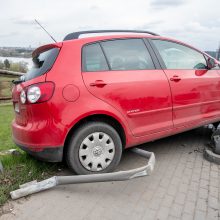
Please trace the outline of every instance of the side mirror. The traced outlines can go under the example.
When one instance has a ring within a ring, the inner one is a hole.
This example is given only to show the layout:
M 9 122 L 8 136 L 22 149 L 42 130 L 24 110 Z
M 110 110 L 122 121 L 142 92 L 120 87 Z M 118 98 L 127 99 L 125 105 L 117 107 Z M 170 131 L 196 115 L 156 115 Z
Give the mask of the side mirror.
M 208 58 L 207 65 L 208 69 L 212 69 L 216 67 L 217 66 L 217 62 L 213 59 L 212 58 Z

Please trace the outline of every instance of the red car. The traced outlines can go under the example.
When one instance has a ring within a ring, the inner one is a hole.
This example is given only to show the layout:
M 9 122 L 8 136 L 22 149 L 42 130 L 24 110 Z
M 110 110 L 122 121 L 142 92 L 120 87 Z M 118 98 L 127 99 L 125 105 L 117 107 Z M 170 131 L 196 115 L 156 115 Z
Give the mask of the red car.
M 79 174 L 99 173 L 112 171 L 119 163 L 123 149 L 195 128 L 204 125 L 220 121 L 220 63 L 208 55 L 184 43 L 163 37 L 150 32 L 121 30 L 107 30 L 103 31 L 95 31 L 77 32 L 67 35 L 63 42 L 46 45 L 38 48 L 33 53 L 33 68 L 15 83 L 13 90 L 13 101 L 15 112 L 15 118 L 12 123 L 13 140 L 20 148 L 40 159 L 52 162 L 57 162 L 65 159 L 70 169 Z M 108 33 L 108 35 L 79 38 L 81 34 L 101 33 L 100 32 Z M 112 33 L 120 31 L 120 35 Z

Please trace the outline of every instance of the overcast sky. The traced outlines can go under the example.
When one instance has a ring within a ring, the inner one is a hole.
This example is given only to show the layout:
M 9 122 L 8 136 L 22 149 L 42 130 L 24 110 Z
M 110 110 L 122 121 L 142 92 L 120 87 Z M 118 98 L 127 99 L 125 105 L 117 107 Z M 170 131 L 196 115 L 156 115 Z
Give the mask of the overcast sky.
M 211 0 L 207 1 L 203 0 L 129 0 L 63 0 L 59 1 L 51 0 L 1 0 L 0 27 L 0 46 L 29 46 L 36 47 L 40 45 L 53 42 L 33 21 L 36 17 L 42 24 L 54 37 L 58 41 L 62 41 L 65 35 L 71 32 L 82 30 L 99 29 L 135 29 L 148 30 L 166 36 L 181 40 L 197 47 L 203 50 L 215 50 L 219 46 L 220 40 L 220 0 Z

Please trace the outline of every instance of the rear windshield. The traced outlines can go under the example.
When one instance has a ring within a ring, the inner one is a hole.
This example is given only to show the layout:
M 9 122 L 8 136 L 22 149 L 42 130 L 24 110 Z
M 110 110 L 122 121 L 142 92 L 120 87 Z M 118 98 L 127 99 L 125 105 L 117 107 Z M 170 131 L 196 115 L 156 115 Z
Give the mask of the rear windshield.
M 32 68 L 24 75 L 25 77 L 25 81 L 27 81 L 37 77 L 44 74 L 49 71 L 52 67 L 57 57 L 59 52 L 59 48 L 53 48 L 48 50 L 47 50 L 37 54 L 32 58 L 33 64 Z

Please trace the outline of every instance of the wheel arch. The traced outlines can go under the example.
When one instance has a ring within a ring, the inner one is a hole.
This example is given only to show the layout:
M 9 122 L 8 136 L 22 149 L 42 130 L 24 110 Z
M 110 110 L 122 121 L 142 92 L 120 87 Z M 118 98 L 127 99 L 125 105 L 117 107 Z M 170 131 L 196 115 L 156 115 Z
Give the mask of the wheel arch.
M 78 129 L 81 125 L 85 123 L 94 121 L 95 122 L 103 122 L 108 124 L 114 128 L 118 133 L 121 139 L 123 149 L 124 149 L 126 145 L 127 139 L 125 131 L 125 128 L 119 120 L 112 116 L 105 114 L 93 114 L 84 117 L 80 119 L 71 127 L 66 136 L 64 144 L 64 158 L 66 153 L 67 147 L 71 137 L 76 129 Z

